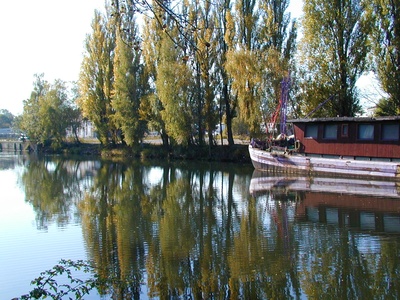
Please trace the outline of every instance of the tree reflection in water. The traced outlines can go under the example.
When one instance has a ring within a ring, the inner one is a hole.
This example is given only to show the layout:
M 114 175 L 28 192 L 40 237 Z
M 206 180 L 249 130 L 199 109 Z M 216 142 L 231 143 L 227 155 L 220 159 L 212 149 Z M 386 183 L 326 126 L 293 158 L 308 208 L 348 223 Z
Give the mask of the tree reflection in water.
M 111 295 L 117 299 L 138 299 L 144 296 L 152 298 L 243 299 L 337 298 L 344 299 L 367 298 L 400 298 L 399 233 L 388 236 L 377 232 L 361 231 L 342 220 L 336 224 L 299 217 L 298 212 L 308 211 L 304 207 L 310 192 L 294 191 L 284 187 L 269 188 L 260 193 L 249 193 L 252 170 L 251 166 L 201 163 L 156 163 L 148 164 L 140 162 L 118 163 L 103 161 L 76 161 L 54 159 L 31 161 L 23 177 L 28 201 L 35 207 L 39 226 L 55 221 L 61 225 L 70 218 L 81 218 L 82 229 L 89 257 L 94 260 L 99 276 L 104 279 L 111 278 L 99 293 Z M 374 244 L 373 250 L 361 246 L 365 242 Z M 345 218 L 353 212 L 342 213 L 337 215 Z M 400 211 L 390 213 L 398 218 Z M 328 196 L 320 192 L 320 200 Z

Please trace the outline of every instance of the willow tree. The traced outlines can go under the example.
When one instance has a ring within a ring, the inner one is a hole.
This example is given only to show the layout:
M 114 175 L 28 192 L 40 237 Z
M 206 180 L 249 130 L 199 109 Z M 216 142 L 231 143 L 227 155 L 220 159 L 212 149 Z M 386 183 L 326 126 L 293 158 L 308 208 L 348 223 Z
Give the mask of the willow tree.
M 356 86 L 356 82 L 366 69 L 366 57 L 369 51 L 368 37 L 370 30 L 370 25 L 367 21 L 365 10 L 360 0 L 340 0 L 334 1 L 322 0 L 304 0 L 303 36 L 300 47 L 302 57 L 301 62 L 305 72 L 304 85 L 305 96 L 309 103 L 305 111 L 311 111 L 326 99 L 330 99 L 318 113 L 323 116 L 353 116 L 361 110 Z
M 45 80 L 43 74 L 35 75 L 36 79 L 34 83 L 34 88 L 29 99 L 24 101 L 23 113 L 21 117 L 20 128 L 27 133 L 30 139 L 42 144 L 46 144 L 58 147 L 63 141 L 66 136 L 66 131 L 67 127 L 72 125 L 73 121 L 73 116 L 69 113 L 72 108 L 69 100 L 67 87 L 64 81 L 57 80 L 52 84 Z
M 374 69 L 379 79 L 382 90 L 388 95 L 388 99 L 380 101 L 378 108 L 381 114 L 400 114 L 400 18 L 399 14 L 400 10 L 400 2 L 388 0 L 372 0 L 372 5 L 367 7 L 371 13 L 373 20 L 372 42 L 374 63 Z
M 23 101 L 23 114 L 22 114 L 19 126 L 33 141 L 39 141 L 42 130 L 39 125 L 39 116 L 40 100 L 45 94 L 49 84 L 44 78 L 44 74 L 35 74 L 35 78 L 33 90 L 31 93 L 30 98 Z
M 68 105 L 68 94 L 65 82 L 57 79 L 53 85 L 49 85 L 48 89 L 43 97 L 39 99 L 39 113 L 42 142 L 45 142 L 51 140 L 52 144 L 59 146 L 63 141 L 66 136 L 66 129 L 71 122 L 65 118 L 68 117 L 67 111 Z
M 291 16 L 288 10 L 289 4 L 289 0 L 268 0 L 262 2 L 260 9 L 261 26 L 259 30 L 259 41 L 261 52 L 262 63 L 265 67 L 262 73 L 262 83 L 261 108 L 264 122 L 271 122 L 274 114 L 280 107 L 280 102 L 286 95 L 288 87 L 283 87 L 284 84 L 288 85 L 294 69 L 293 59 L 297 48 L 296 42 L 297 36 L 297 24 L 296 20 L 291 20 Z M 283 118 L 286 116 L 279 116 Z
M 295 21 L 290 26 L 290 15 L 287 11 L 289 4 L 288 0 L 258 2 L 249 0 L 241 0 L 236 3 L 236 13 L 233 18 L 233 24 L 229 24 L 229 30 L 224 37 L 231 49 L 228 53 L 226 65 L 226 69 L 233 80 L 232 86 L 237 95 L 239 112 L 240 117 L 249 125 L 252 136 L 260 134 L 261 124 L 269 121 L 281 98 L 281 81 L 289 76 L 293 57 L 296 50 L 296 25 Z
M 256 136 L 260 134 L 260 125 L 262 122 L 261 113 L 260 115 L 261 100 L 259 96 L 261 88 L 261 78 L 262 64 L 261 66 L 256 52 L 243 49 L 239 49 L 228 53 L 228 60 L 226 64 L 226 68 L 230 76 L 233 78 L 232 87 L 238 98 L 239 117 L 249 126 L 251 136 Z
M 113 111 L 111 105 L 111 98 L 113 87 L 113 66 L 115 43 L 115 29 L 111 27 L 111 23 L 100 12 L 96 11 L 92 23 L 92 33 L 87 36 L 85 46 L 86 53 L 84 54 L 79 81 L 79 90 L 80 96 L 77 102 L 82 112 L 83 116 L 90 120 L 94 125 L 98 133 L 100 142 L 105 145 L 109 143 L 111 138 L 115 143 L 115 127 L 112 123 L 111 118 Z
M 232 88 L 238 99 L 239 116 L 250 128 L 251 135 L 256 135 L 260 133 L 261 115 L 256 113 L 259 112 L 260 104 L 259 90 L 261 86 L 261 68 L 257 48 L 257 22 L 259 18 L 257 11 L 257 0 L 240 0 L 236 2 L 234 13 L 228 21 L 229 30 L 225 36 L 225 39 L 230 47 L 230 51 L 227 54 L 227 59 L 225 67 L 229 75 L 232 79 Z

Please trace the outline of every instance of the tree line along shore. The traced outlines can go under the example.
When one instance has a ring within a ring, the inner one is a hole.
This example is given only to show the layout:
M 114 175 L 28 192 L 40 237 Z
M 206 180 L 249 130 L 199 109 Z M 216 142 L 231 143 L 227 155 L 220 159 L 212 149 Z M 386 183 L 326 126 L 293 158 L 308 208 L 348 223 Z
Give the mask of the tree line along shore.
M 104 146 L 99 143 L 93 142 L 82 142 L 78 143 L 72 142 L 65 143 L 60 147 L 55 149 L 50 146 L 43 146 L 38 148 L 39 154 L 56 154 L 92 156 L 100 157 L 104 159 L 122 160 L 133 159 L 145 159 L 190 160 L 220 162 L 251 163 L 248 151 L 248 144 L 244 141 L 240 141 L 232 145 L 225 144 L 221 145 L 188 145 L 184 146 L 180 145 L 173 147 L 163 145 L 161 142 L 152 140 L 144 140 L 141 144 L 134 147 L 128 146 L 123 144 Z

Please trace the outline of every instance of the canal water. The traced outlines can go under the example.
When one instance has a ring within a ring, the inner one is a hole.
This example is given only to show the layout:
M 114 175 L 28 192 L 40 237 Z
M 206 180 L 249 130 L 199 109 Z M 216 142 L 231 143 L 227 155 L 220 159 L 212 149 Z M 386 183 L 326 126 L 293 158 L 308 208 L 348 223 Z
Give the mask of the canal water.
M 400 188 L 395 182 L 332 178 L 285 177 L 280 174 L 258 174 L 251 165 L 233 164 L 147 161 L 113 162 L 96 159 L 28 156 L 0 153 L 0 299 L 11 299 L 26 294 L 35 287 L 29 283 L 46 270 L 50 270 L 63 259 L 90 262 L 95 266 L 89 273 L 78 271 L 72 275 L 83 280 L 94 278 L 103 279 L 101 288 L 93 290 L 85 299 L 377 299 L 400 299 Z M 54 278 L 62 284 L 67 280 L 65 276 Z

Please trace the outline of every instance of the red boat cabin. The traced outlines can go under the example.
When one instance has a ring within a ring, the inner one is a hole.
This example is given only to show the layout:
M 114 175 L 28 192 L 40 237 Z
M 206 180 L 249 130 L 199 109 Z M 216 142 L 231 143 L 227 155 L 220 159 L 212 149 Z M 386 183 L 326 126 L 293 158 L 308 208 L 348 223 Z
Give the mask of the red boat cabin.
M 400 161 L 400 115 L 393 117 L 359 117 L 355 118 L 349 117 L 325 118 L 307 119 L 298 119 L 288 120 L 287 123 L 293 124 L 293 129 L 295 137 L 300 143 L 298 152 L 310 156 L 333 157 L 338 157 L 369 160 L 390 161 Z

